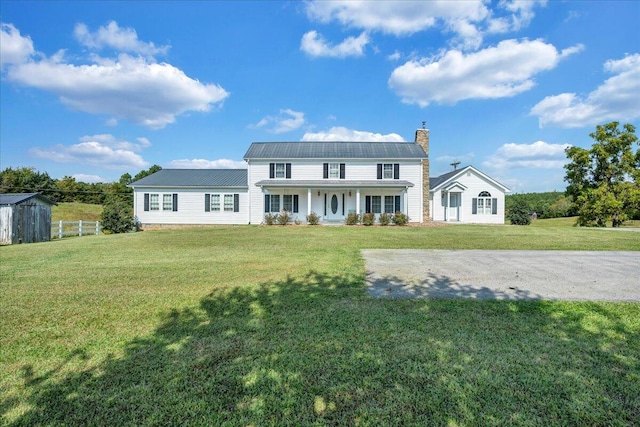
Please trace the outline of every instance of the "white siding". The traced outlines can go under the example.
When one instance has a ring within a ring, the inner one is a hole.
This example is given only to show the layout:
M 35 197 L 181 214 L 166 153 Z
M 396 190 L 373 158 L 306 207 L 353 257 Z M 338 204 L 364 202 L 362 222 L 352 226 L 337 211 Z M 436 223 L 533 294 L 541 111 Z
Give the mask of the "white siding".
M 182 189 L 168 188 L 153 188 L 135 187 L 134 192 L 134 214 L 142 224 L 247 224 L 249 220 L 249 201 L 247 191 L 243 189 L 223 188 Z M 205 194 L 221 194 L 221 210 L 217 212 L 205 212 Z M 154 211 L 144 211 L 144 193 L 159 194 L 160 202 L 160 210 Z M 239 194 L 239 212 L 224 211 L 223 194 Z M 178 194 L 178 211 L 162 210 L 162 194 Z
M 351 211 L 356 211 L 356 196 L 358 188 L 337 188 L 333 189 L 321 187 L 325 181 L 323 177 L 323 164 L 328 162 L 345 163 L 345 180 L 377 181 L 377 163 L 400 163 L 400 180 L 412 182 L 414 186 L 407 189 L 406 198 L 404 194 L 404 188 L 384 188 L 378 187 L 360 188 L 360 214 L 365 212 L 365 195 L 402 195 L 403 211 L 407 212 L 411 221 L 418 222 L 422 221 L 422 166 L 420 160 L 405 161 L 381 160 L 366 160 L 333 159 L 319 160 L 297 160 L 285 161 L 291 164 L 291 181 L 308 180 L 318 180 L 318 186 L 310 186 L 311 192 L 311 210 L 319 215 L 324 221 L 325 217 L 325 193 L 328 198 L 333 194 L 337 194 L 342 206 L 342 197 L 344 193 L 345 204 L 344 208 L 345 216 Z M 308 209 L 308 188 L 282 188 L 262 189 L 254 184 L 260 181 L 269 179 L 269 161 L 259 161 L 251 160 L 249 164 L 248 180 L 249 188 L 249 202 L 251 206 L 250 222 L 255 225 L 264 221 L 264 194 L 299 194 L 299 213 L 293 217 L 305 222 Z M 284 160 L 278 160 L 270 162 L 284 162 Z M 405 199 L 408 206 L 404 207 Z M 343 209 L 340 205 L 340 214 Z M 283 183 L 288 180 L 282 179 Z M 384 180 L 388 182 L 394 180 Z
M 498 187 L 492 182 L 479 175 L 472 170 L 468 170 L 452 182 L 457 182 L 465 186 L 466 190 L 462 194 L 462 200 L 460 210 L 460 222 L 469 223 L 494 224 L 504 224 L 505 206 L 505 194 L 502 188 Z M 477 198 L 479 194 L 484 191 L 491 193 L 491 198 L 497 199 L 497 214 L 472 214 L 473 198 Z M 437 221 L 443 221 L 445 217 L 445 208 L 442 201 L 443 193 L 446 199 L 446 193 L 440 189 L 430 194 L 432 220 Z

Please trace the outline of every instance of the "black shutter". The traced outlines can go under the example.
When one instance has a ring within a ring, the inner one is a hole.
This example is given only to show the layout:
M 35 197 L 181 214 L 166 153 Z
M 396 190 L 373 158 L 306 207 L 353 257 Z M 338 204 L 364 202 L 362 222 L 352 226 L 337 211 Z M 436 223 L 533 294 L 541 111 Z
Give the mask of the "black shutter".
M 210 212 L 210 194 L 205 194 L 205 206 L 204 208 L 205 212 Z
M 341 163 L 340 166 L 340 179 L 345 179 L 345 163 Z
M 399 166 L 401 166 L 397 163 L 396 162 L 393 166 L 394 174 L 394 179 L 399 179 Z
M 177 193 L 173 193 L 172 196 L 172 210 L 175 211 L 173 212 L 178 211 L 178 195 Z
M 291 163 L 286 163 L 285 166 L 285 178 L 287 179 L 291 179 Z
M 266 194 L 265 193 L 264 206 L 264 212 L 266 213 L 270 212 L 270 195 Z
M 345 195 L 343 192 L 342 197 L 342 214 L 344 217 L 345 213 Z
M 371 211 L 371 196 L 365 196 L 365 213 L 370 213 Z
M 269 178 L 272 179 L 275 177 L 275 163 L 270 163 L 269 166 Z
M 395 197 L 395 204 L 394 209 L 395 207 L 395 212 L 401 212 L 401 197 L 397 195 Z
M 473 198 L 472 201 L 472 214 L 477 214 L 477 198 Z
M 298 213 L 299 211 L 299 197 L 296 193 L 296 195 L 293 195 L 293 211 L 294 213 Z
M 149 211 L 149 193 L 144 193 L 144 211 Z
M 383 165 L 381 164 L 377 164 L 377 179 L 382 179 L 383 174 L 382 176 Z
M 493 198 L 492 201 L 492 214 L 495 215 L 497 214 L 497 198 Z
M 329 171 L 329 167 L 328 163 L 323 163 L 323 177 L 324 179 L 328 179 Z
M 234 194 L 234 212 L 239 212 L 239 194 Z

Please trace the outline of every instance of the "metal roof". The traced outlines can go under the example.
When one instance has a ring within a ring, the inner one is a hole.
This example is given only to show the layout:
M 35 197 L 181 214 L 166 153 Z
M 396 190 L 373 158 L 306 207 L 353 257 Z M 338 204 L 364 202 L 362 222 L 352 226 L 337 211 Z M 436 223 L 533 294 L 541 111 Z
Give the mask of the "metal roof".
M 253 142 L 244 156 L 244 160 L 255 159 L 373 159 L 424 159 L 428 157 L 422 147 L 418 144 L 405 142 Z
M 57 203 L 38 193 L 4 193 L 0 195 L 0 205 L 13 205 L 21 203 L 29 200 L 33 198 L 36 198 L 46 203 L 53 205 L 57 205 Z
M 383 187 L 393 188 L 402 187 L 414 187 L 413 183 L 403 180 L 299 180 L 277 179 L 271 180 L 263 180 L 256 182 L 255 186 L 266 187 L 293 187 L 316 188 L 353 188 L 374 187 L 378 188 Z
M 473 171 L 479 176 L 491 182 L 495 185 L 502 188 L 506 192 L 510 192 L 509 188 L 498 182 L 487 175 L 476 169 L 472 166 L 466 166 L 466 167 L 448 172 L 437 177 L 430 177 L 430 191 L 434 191 L 445 183 L 462 174 L 469 170 Z
M 235 187 L 248 187 L 247 169 L 163 169 L 153 174 L 145 177 L 128 185 L 130 187 Z

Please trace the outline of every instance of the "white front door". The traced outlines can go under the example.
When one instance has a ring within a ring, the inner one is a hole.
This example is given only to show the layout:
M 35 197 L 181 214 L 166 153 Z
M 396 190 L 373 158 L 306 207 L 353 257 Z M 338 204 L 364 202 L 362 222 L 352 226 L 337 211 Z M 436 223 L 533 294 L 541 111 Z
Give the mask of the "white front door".
M 449 193 L 449 202 L 447 220 L 450 221 L 459 221 L 460 193 Z
M 343 219 L 342 208 L 342 193 L 327 193 L 325 211 L 326 209 L 326 220 L 339 220 Z

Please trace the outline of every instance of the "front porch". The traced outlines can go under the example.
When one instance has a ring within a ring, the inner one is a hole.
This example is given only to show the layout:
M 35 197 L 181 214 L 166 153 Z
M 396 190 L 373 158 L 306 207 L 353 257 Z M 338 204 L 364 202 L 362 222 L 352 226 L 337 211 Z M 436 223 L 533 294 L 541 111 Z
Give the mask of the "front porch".
M 408 216 L 408 204 L 407 190 L 414 185 L 407 181 L 361 181 L 327 180 L 322 182 L 266 180 L 257 183 L 263 195 L 263 211 L 265 215 L 270 213 L 274 214 L 284 210 L 291 212 L 293 220 L 306 221 L 306 217 L 313 212 L 320 217 L 320 222 L 326 224 L 344 223 L 349 213 L 357 213 L 361 215 L 368 212 L 373 212 L 377 215 L 384 212 L 393 213 L 399 211 Z

